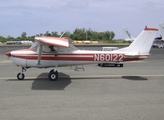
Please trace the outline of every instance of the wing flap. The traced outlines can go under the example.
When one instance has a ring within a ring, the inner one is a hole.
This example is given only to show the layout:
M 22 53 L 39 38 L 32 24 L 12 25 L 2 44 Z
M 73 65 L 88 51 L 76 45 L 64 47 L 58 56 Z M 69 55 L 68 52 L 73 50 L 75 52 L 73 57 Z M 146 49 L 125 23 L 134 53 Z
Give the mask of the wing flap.
M 35 37 L 35 40 L 41 43 L 50 45 L 64 47 L 68 48 L 69 46 L 69 40 L 65 38 L 53 37 L 42 36 L 40 37 Z

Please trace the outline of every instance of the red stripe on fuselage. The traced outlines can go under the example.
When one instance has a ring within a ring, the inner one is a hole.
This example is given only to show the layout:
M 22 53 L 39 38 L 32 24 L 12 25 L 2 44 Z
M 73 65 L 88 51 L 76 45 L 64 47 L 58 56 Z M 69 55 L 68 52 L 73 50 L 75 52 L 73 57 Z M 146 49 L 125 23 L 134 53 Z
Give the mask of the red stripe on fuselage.
M 52 54 L 54 55 L 50 54 L 42 54 L 41 56 L 41 60 L 56 60 L 71 61 L 95 61 L 94 54 Z M 38 60 L 38 54 L 25 54 L 23 55 L 12 55 L 12 57 L 23 59 L 32 60 Z M 136 58 L 123 58 L 122 61 L 135 61 L 142 60 L 146 58 L 142 58 L 136 57 L 138 58 L 134 57 Z M 122 62 L 120 61 L 104 61 L 105 62 Z M 100 61 L 100 62 L 104 62 L 102 61 Z
M 68 60 L 77 61 L 75 60 L 80 61 L 94 61 L 94 59 L 93 54 L 61 54 L 63 55 L 55 54 L 57 55 L 53 54 L 54 55 L 47 54 L 43 54 L 45 55 L 41 55 L 41 60 L 66 60 L 64 61 Z M 12 55 L 12 57 L 23 59 L 32 60 L 38 60 L 38 55 L 36 54 L 31 55 L 31 54 L 29 55 Z

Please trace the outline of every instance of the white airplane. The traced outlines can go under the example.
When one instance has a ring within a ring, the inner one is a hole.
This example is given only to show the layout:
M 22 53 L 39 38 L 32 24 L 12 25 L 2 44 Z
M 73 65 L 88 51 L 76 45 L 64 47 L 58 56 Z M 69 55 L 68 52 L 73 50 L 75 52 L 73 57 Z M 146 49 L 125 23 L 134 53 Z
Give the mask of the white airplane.
M 125 37 L 125 41 L 132 41 L 130 42 L 134 41 L 135 38 L 131 36 L 131 35 L 127 28 L 123 28 L 124 35 Z
M 22 71 L 16 75 L 19 80 L 23 80 L 25 76 L 23 72 L 25 72 L 27 68 L 35 67 L 36 68 L 48 68 L 52 67 L 55 69 L 52 69 L 49 73 L 48 78 L 53 81 L 54 80 L 55 82 L 58 78 L 58 73 L 57 68 L 61 66 L 79 65 L 86 64 L 105 63 L 133 61 L 143 60 L 144 59 L 148 56 L 154 39 L 158 30 L 157 28 L 151 28 L 145 27 L 145 28 L 138 36 L 130 45 L 130 46 L 120 49 L 112 51 L 96 51 L 84 50 L 80 50 L 71 44 L 70 40 L 66 38 L 50 37 L 44 37 L 46 36 L 39 37 L 35 37 L 35 41 L 33 45 L 28 49 L 10 51 L 5 54 L 10 57 L 13 63 L 17 65 L 18 66 L 22 67 Z
M 159 23 L 160 33 L 161 31 L 161 38 L 162 36 L 161 40 L 164 40 L 164 23 Z

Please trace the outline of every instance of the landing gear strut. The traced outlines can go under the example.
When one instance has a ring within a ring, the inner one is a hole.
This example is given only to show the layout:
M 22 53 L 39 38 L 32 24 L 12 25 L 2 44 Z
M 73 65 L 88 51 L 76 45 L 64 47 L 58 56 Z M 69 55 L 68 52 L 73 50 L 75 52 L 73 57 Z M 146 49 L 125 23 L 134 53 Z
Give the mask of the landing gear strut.
M 22 73 L 26 71 L 26 68 L 22 67 L 22 72 L 18 73 L 17 76 L 18 81 L 19 80 L 23 80 L 25 77 L 24 73 Z
M 57 68 L 53 69 L 49 72 L 48 76 L 49 80 L 54 81 L 56 81 L 58 78 L 58 71 L 55 69 Z M 17 78 L 18 80 L 22 80 L 26 77 L 25 76 L 23 72 L 25 72 L 27 68 L 23 67 L 22 66 L 22 71 L 21 72 L 17 74 Z

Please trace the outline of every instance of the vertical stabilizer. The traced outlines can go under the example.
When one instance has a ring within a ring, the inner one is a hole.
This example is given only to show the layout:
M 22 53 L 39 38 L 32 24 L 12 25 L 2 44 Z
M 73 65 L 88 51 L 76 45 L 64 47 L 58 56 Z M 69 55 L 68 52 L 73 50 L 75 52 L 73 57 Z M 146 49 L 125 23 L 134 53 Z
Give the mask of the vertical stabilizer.
M 133 38 L 127 28 L 123 28 L 124 35 L 125 37 L 125 41 L 132 41 L 136 38 Z
M 159 23 L 159 26 L 161 34 L 162 39 L 160 40 L 164 40 L 164 23 Z
M 151 50 L 152 44 L 153 43 L 155 36 L 156 38 L 156 34 L 158 30 L 157 28 L 149 28 L 146 26 L 144 30 L 139 34 L 137 38 L 135 38 L 135 40 L 129 45 L 131 46 L 122 49 L 116 50 L 119 52 L 125 52 L 131 54 L 149 54 L 150 48 Z

